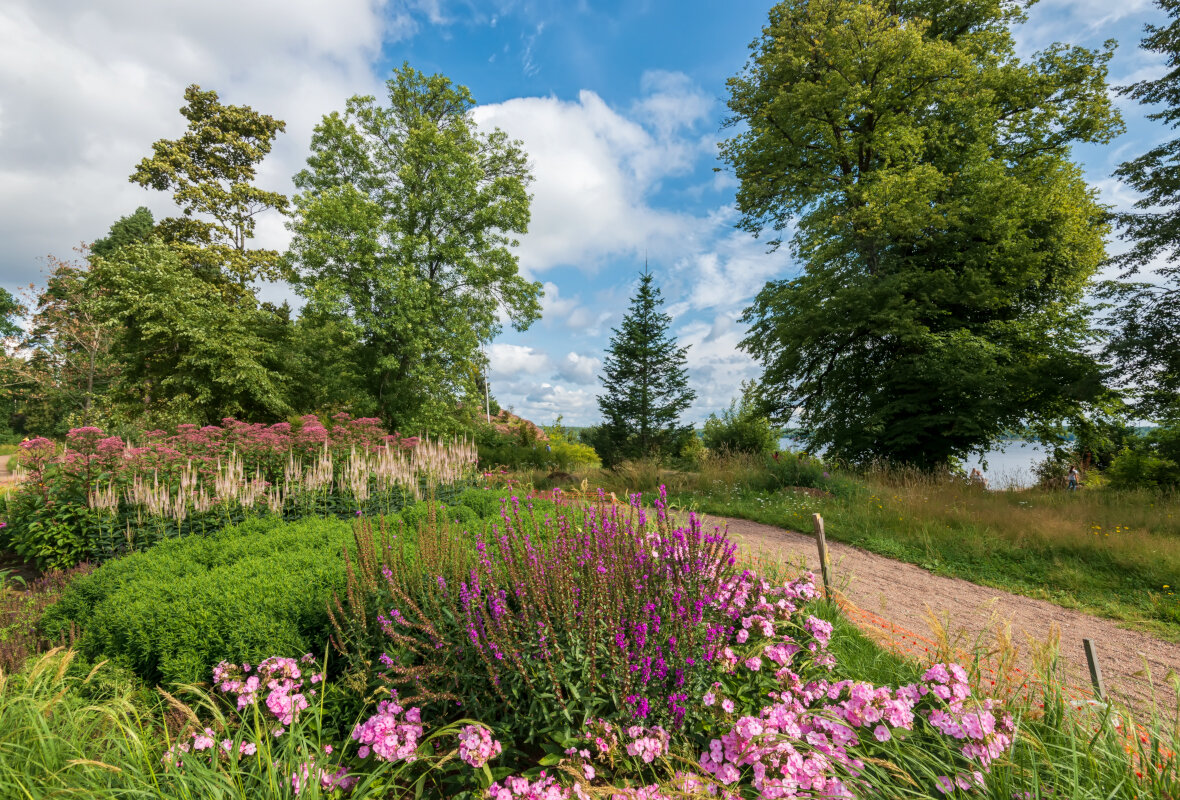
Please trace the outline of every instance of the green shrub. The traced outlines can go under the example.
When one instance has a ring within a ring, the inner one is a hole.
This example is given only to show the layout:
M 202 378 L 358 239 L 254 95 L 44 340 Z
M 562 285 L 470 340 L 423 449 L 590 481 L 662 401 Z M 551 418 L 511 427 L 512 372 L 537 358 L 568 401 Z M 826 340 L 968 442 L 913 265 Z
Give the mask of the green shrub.
M 502 501 L 506 495 L 488 488 L 478 489 L 472 488 L 464 491 L 456 499 L 457 503 L 470 509 L 481 519 L 491 519 L 499 516 Z
M 170 540 L 150 550 L 107 563 L 90 575 L 75 581 L 44 617 L 41 626 L 48 639 L 57 639 L 73 624 L 83 631 L 77 646 L 88 659 L 111 658 L 149 682 L 205 680 L 211 667 L 223 659 L 246 661 L 280 653 L 323 652 L 330 632 L 326 602 L 346 582 L 342 548 L 353 541 L 352 527 L 348 522 L 320 520 L 284 523 L 271 519 L 254 519 L 209 536 Z
M 1156 428 L 1146 435 L 1135 439 L 1117 455 L 1106 473 L 1112 489 L 1160 488 L 1171 488 L 1180 487 L 1180 426 Z
M 481 521 L 480 515 L 470 507 L 458 503 L 445 505 L 434 501 L 435 513 L 438 519 L 445 519 L 451 522 L 457 523 L 459 527 L 474 531 Z M 409 530 L 415 531 L 427 521 L 432 503 L 428 501 L 421 501 L 402 510 L 399 514 Z
M 780 432 L 773 427 L 766 416 L 758 412 L 754 395 L 754 385 L 743 383 L 741 397 L 732 401 L 728 409 L 722 412 L 720 417 L 711 413 L 705 423 L 703 433 L 704 444 L 711 450 L 718 452 L 768 454 L 777 451 Z
M 802 453 L 780 452 L 775 457 L 767 458 L 766 462 L 773 484 L 770 488 L 779 489 L 786 487 L 798 487 L 827 488 L 827 484 L 831 477 L 830 468 L 817 458 Z

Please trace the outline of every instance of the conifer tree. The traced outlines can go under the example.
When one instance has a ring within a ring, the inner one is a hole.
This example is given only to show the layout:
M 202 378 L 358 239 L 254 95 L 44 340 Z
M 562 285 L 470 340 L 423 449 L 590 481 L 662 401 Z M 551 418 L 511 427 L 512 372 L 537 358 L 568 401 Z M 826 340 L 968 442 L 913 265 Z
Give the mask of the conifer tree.
M 1131 389 L 1136 411 L 1141 418 L 1180 419 L 1180 217 L 1180 138 L 1171 138 L 1119 166 L 1114 175 L 1142 195 L 1132 211 L 1117 215 L 1123 236 L 1133 247 L 1113 260 L 1125 268 L 1124 279 L 1144 269 L 1156 272 L 1137 282 L 1109 282 L 1103 286 L 1105 298 L 1116 301 L 1107 323 L 1113 333 L 1105 349 L 1124 385 Z M 1180 125 L 1180 0 L 1157 0 L 1158 7 L 1169 16 L 1166 25 L 1146 25 L 1142 47 L 1164 57 L 1168 70 L 1164 75 L 1122 87 L 1120 92 L 1144 104 L 1158 107 L 1146 117 L 1174 129 Z
M 628 311 L 618 329 L 614 329 L 601 378 L 606 392 L 597 398 L 603 421 L 590 440 L 608 467 L 628 458 L 653 457 L 670 454 L 693 428 L 680 424 L 680 417 L 695 398 L 695 392 L 689 388 L 686 361 L 687 346 L 678 348 L 676 338 L 669 333 L 671 318 L 660 310 L 663 300 L 650 272 L 645 269 Z

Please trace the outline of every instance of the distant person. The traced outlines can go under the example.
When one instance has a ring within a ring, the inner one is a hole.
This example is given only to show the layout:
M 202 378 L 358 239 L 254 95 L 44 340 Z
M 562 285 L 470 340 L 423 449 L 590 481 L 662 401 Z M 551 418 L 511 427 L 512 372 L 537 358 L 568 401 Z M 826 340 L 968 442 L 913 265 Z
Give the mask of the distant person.
M 981 471 L 976 467 L 972 469 L 969 478 L 969 485 L 979 486 L 986 489 L 988 484 L 988 480 L 983 475 Z
M 1067 483 L 1069 491 L 1076 491 L 1078 487 L 1079 471 L 1075 465 L 1072 464 L 1067 475 Z

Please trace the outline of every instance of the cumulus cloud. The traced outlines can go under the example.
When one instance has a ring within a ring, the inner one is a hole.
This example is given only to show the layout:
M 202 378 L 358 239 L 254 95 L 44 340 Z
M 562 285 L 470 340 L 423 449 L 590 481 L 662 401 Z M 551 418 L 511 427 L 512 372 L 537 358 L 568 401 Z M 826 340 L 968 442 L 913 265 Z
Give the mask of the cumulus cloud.
M 561 414 L 569 424 L 581 424 L 575 420 L 581 421 L 597 415 L 597 400 L 595 390 L 579 388 L 568 389 L 561 385 L 543 383 L 523 399 L 525 408 L 534 420 L 548 421 Z
M 548 355 L 532 347 L 505 343 L 494 343 L 488 349 L 489 368 L 492 378 L 514 378 L 521 375 L 535 375 L 551 369 L 551 363 Z
M 758 378 L 760 370 L 756 362 L 738 346 L 746 334 L 745 328 L 737 322 L 737 315 L 733 313 L 720 313 L 711 320 L 696 320 L 679 329 L 677 333 L 681 345 L 690 345 L 687 356 L 691 386 L 697 393 L 697 398 L 687 414 L 688 418 L 699 423 L 711 412 L 728 406 L 729 402 L 739 394 L 742 381 Z
M 170 197 L 127 183 L 127 177 L 156 139 L 177 137 L 185 126 L 177 110 L 183 103 L 183 88 L 192 83 L 218 90 L 224 102 L 247 105 L 286 120 L 289 127 L 260 171 L 259 183 L 269 189 L 291 192 L 290 178 L 305 157 L 312 128 L 324 113 L 342 107 L 346 97 L 375 89 L 372 66 L 380 56 L 382 42 L 409 34 L 412 18 L 397 13 L 386 17 L 381 0 L 337 0 L 329 14 L 318 0 L 211 0 L 198 4 L 170 4 L 166 12 L 148 8 L 135 0 L 113 0 L 99 4 L 81 0 L 9 0 L 0 9 L 0 234 L 7 247 L 0 257 L 0 282 L 14 284 L 35 278 L 36 257 L 100 237 L 115 219 L 145 204 L 159 215 L 173 213 Z M 288 237 L 278 217 L 261 221 L 259 240 L 267 246 L 283 247 Z
M 591 384 L 596 382 L 598 372 L 602 365 L 602 360 L 592 356 L 584 356 L 571 351 L 559 364 L 557 370 L 558 376 L 573 384 Z
M 663 178 L 688 172 L 705 151 L 697 139 L 684 133 L 705 119 L 709 106 L 701 91 L 679 73 L 650 73 L 643 81 L 645 93 L 628 116 L 609 106 L 594 92 L 582 90 L 574 102 L 551 97 L 518 98 L 477 108 L 474 115 L 481 126 L 498 127 L 523 142 L 535 175 L 533 212 L 529 233 L 522 237 L 520 251 L 522 266 L 533 272 L 561 265 L 592 268 L 610 256 L 629 255 L 638 259 L 647 248 L 656 251 L 674 248 L 692 232 L 693 215 L 653 207 L 648 198 Z

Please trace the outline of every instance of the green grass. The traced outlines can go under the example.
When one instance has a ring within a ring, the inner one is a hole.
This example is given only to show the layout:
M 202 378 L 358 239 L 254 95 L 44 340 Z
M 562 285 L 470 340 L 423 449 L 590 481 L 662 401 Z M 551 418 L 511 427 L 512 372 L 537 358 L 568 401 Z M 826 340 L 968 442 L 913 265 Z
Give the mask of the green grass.
M 811 513 L 824 516 L 827 537 L 939 573 L 1049 601 L 1129 623 L 1173 641 L 1180 641 L 1180 601 L 1174 591 L 1180 582 L 1180 498 L 1147 493 L 1095 490 L 1072 494 L 1058 491 L 986 492 L 946 481 L 916 480 L 890 482 L 870 479 L 858 487 L 842 483 L 839 492 L 822 498 L 790 491 L 754 490 L 733 484 L 677 493 L 670 498 L 678 506 L 805 531 L 811 530 Z

